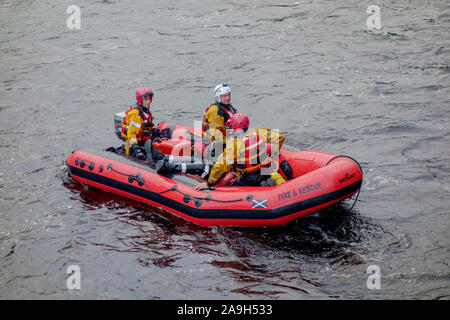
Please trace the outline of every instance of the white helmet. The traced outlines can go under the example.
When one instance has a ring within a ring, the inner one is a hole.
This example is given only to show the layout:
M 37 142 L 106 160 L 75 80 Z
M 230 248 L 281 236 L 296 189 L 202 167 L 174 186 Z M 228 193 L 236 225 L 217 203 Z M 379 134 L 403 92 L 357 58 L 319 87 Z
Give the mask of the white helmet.
M 217 85 L 214 89 L 214 93 L 216 101 L 219 103 L 221 103 L 221 99 L 220 96 L 227 93 L 230 93 L 231 91 L 230 87 L 225 83 L 224 83 Z

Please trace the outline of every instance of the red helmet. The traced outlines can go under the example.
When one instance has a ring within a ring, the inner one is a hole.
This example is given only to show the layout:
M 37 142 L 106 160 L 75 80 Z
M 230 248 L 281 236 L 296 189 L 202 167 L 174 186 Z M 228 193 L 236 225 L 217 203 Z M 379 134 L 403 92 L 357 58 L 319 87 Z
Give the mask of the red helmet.
M 138 104 L 141 105 L 142 105 L 142 98 L 146 97 L 144 96 L 149 96 L 153 97 L 153 95 L 154 95 L 152 90 L 148 88 L 138 88 L 136 92 L 136 99 Z
M 249 119 L 247 115 L 246 114 L 238 113 L 237 113 L 233 115 L 233 116 L 230 123 L 231 128 L 235 131 L 239 129 L 243 129 L 244 132 L 247 131 L 247 130 L 249 126 Z

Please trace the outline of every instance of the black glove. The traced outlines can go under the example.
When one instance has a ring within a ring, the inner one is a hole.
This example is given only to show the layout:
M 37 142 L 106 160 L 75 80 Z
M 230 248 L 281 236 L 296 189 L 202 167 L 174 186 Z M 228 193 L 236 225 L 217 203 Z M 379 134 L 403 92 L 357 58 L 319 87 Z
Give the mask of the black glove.
M 142 150 L 140 146 L 137 143 L 132 146 L 130 152 L 131 150 L 130 154 L 137 158 L 141 160 L 146 160 L 147 158 L 145 154 Z
M 161 130 L 155 127 L 155 128 L 152 129 L 152 138 L 155 138 L 160 136 L 161 132 Z

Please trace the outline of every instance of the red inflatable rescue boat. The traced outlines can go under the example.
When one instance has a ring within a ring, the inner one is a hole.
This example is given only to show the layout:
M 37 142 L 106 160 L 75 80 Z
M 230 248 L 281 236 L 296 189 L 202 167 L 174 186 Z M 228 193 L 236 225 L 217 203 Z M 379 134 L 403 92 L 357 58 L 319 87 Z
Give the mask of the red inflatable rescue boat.
M 223 186 L 196 192 L 193 187 L 204 180 L 197 176 L 188 174 L 173 174 L 159 175 L 147 163 L 135 161 L 109 152 L 98 152 L 92 153 L 81 150 L 74 151 L 66 160 L 69 172 L 73 179 L 87 185 L 161 208 L 179 217 L 201 226 L 264 226 L 285 224 L 297 218 L 310 214 L 346 199 L 358 192 L 362 183 L 362 171 L 358 163 L 350 157 L 316 151 L 294 151 L 283 147 L 280 153 L 280 161 L 287 160 L 292 168 L 294 178 L 278 186 L 254 187 Z M 187 142 L 183 137 L 175 137 L 175 139 L 162 141 L 157 147 L 167 153 L 176 150 L 177 156 Z M 192 131 L 192 127 L 176 126 L 177 129 Z M 173 138 L 179 130 L 173 130 Z M 164 124 L 159 127 L 168 126 Z

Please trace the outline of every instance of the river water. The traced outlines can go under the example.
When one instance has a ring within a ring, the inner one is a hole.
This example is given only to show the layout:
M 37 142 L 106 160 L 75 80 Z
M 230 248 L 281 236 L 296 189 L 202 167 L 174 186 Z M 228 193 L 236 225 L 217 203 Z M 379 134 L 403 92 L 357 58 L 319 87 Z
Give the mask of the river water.
M 163 1 L 129 0 L 94 1 L 0 0 L 0 299 L 450 299 L 450 218 L 450 4 L 446 1 L 290 1 Z M 232 104 L 251 118 L 251 126 L 279 128 L 291 146 L 352 156 L 362 164 L 364 175 L 362 190 L 352 211 L 346 203 L 278 227 L 252 228 L 200 228 L 157 209 L 80 185 L 68 176 L 64 159 L 76 148 L 102 149 L 121 144 L 113 132 L 113 115 L 134 102 L 134 92 L 139 86 L 151 87 L 156 93 L 151 107 L 157 122 L 165 120 L 193 125 L 213 99 L 212 88 L 224 80 L 232 87 Z M 68 290 L 68 267 L 78 265 L 81 276 L 81 289 Z M 379 5 L 381 29 L 368 29 L 368 5 Z M 71 13 L 66 11 L 73 3 L 80 7 L 80 28 L 70 29 Z M 369 273 L 373 265 L 379 272 Z

